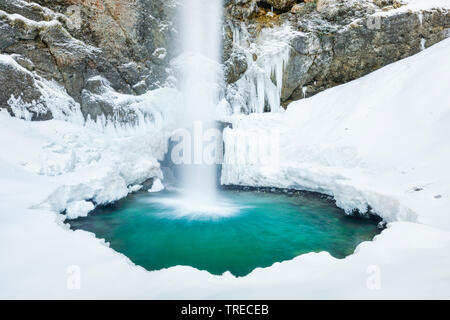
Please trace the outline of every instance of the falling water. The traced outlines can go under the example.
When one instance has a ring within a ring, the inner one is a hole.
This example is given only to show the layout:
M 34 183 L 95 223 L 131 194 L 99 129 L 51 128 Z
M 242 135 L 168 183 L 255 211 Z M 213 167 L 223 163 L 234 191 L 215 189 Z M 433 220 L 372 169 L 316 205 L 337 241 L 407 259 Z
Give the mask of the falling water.
M 183 0 L 180 11 L 181 24 L 182 54 L 178 60 L 178 64 L 181 71 L 182 79 L 181 89 L 183 93 L 185 104 L 184 125 L 191 132 L 192 158 L 192 163 L 183 167 L 182 184 L 185 196 L 183 202 L 190 208 L 195 207 L 207 209 L 216 204 L 216 167 L 209 163 L 205 163 L 205 155 L 213 138 L 211 134 L 213 128 L 215 109 L 218 102 L 222 79 L 220 62 L 222 17 L 223 11 L 222 0 Z

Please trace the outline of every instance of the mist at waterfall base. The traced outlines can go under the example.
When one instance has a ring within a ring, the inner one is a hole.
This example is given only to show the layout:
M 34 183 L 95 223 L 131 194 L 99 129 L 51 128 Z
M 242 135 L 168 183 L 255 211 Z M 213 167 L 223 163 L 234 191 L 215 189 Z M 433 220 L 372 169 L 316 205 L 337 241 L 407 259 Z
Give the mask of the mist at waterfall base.
M 215 128 L 215 111 L 223 85 L 223 72 L 220 64 L 222 17 L 222 0 L 188 0 L 181 2 L 179 10 L 179 19 L 181 23 L 181 55 L 173 62 L 179 78 L 179 88 L 183 94 L 184 104 L 181 119 L 181 126 L 189 132 L 189 141 L 182 141 L 190 148 L 187 163 L 183 163 L 180 179 L 181 196 L 172 202 L 175 207 L 188 213 L 195 211 L 206 213 L 210 211 L 218 212 L 221 206 L 217 193 L 217 167 L 213 164 L 204 162 L 203 154 L 214 137 L 207 138 L 204 132 Z M 224 208 L 224 215 L 229 210 Z M 200 126 L 202 130 L 195 129 Z

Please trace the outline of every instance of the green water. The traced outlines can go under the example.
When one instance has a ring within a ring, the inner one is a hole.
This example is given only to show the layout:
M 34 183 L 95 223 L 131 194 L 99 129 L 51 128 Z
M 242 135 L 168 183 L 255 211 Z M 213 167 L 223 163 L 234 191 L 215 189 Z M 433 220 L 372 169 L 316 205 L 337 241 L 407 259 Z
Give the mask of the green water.
M 235 191 L 220 191 L 223 201 L 218 209 L 211 208 L 212 216 L 203 213 L 195 214 L 195 209 L 178 208 L 173 202 L 177 195 L 168 193 L 162 194 L 136 193 L 112 205 L 96 209 L 89 217 L 78 219 L 70 222 L 72 229 L 81 229 L 95 233 L 97 237 L 106 239 L 113 249 L 126 255 L 136 264 L 142 266 L 148 270 L 156 270 L 179 265 L 191 266 L 201 270 L 206 270 L 213 274 L 222 274 L 227 271 L 237 276 L 245 276 L 257 267 L 269 267 L 276 262 L 286 261 L 304 253 L 326 251 L 335 257 L 342 258 L 353 253 L 356 246 L 364 241 L 371 240 L 378 232 L 376 224 L 372 222 L 348 217 L 330 201 L 313 195 L 300 195 L 290 196 L 283 194 Z

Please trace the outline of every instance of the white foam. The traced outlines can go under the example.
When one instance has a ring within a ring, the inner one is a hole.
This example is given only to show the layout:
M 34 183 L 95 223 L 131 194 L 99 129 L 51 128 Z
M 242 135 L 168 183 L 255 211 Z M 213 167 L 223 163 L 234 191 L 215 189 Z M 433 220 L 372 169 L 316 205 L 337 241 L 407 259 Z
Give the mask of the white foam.
M 200 201 L 189 197 L 177 196 L 171 197 L 150 197 L 143 201 L 154 204 L 160 205 L 169 210 L 160 212 L 160 214 L 168 218 L 177 219 L 204 220 L 212 220 L 236 216 L 241 210 L 245 208 L 244 206 L 239 206 L 224 199 L 220 199 L 215 198 L 214 201 L 208 201 L 204 199 Z

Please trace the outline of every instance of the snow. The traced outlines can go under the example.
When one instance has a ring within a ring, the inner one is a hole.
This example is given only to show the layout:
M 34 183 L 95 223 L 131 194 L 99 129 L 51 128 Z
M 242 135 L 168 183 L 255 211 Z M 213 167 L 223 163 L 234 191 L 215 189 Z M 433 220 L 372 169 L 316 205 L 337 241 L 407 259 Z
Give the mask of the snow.
M 167 54 L 167 50 L 164 48 L 159 48 L 155 49 L 155 50 L 152 55 L 157 58 L 161 60 L 164 60 L 166 58 Z
M 395 10 L 396 11 L 402 11 L 402 12 L 411 10 L 412 11 L 424 10 L 439 9 L 450 9 L 450 1 L 446 0 L 404 0 L 405 5 Z
M 248 132 L 269 128 L 278 129 L 280 136 L 279 152 L 281 165 L 273 167 L 263 166 L 249 166 L 244 163 L 224 167 L 222 182 L 228 184 L 261 185 L 304 189 L 334 195 L 338 205 L 350 213 L 356 208 L 365 213 L 369 207 L 388 221 L 427 221 L 433 215 L 442 214 L 445 195 L 449 195 L 448 185 L 450 178 L 446 165 L 450 160 L 448 141 L 450 130 L 446 122 L 449 116 L 449 105 L 441 94 L 449 89 L 450 65 L 445 63 L 436 66 L 435 61 L 446 61 L 449 51 L 449 39 L 431 49 L 380 70 L 358 80 L 330 90 L 311 98 L 292 103 L 284 114 L 240 116 L 231 119 L 235 131 Z M 419 198 L 425 203 L 441 208 L 430 213 L 428 208 L 421 211 L 409 204 Z M 433 223 L 437 226 L 450 226 L 449 218 Z M 423 190 L 413 191 L 420 186 Z M 437 201 L 437 194 L 443 197 Z
M 161 191 L 165 189 L 164 185 L 163 184 L 160 179 L 156 179 L 153 184 L 151 188 L 147 191 L 151 193 L 156 193 Z
M 0 298 L 81 299 L 108 298 L 161 299 L 165 298 L 254 299 L 289 298 L 356 299 L 450 299 L 450 171 L 447 166 L 450 161 L 450 107 L 448 100 L 450 77 L 450 40 L 446 40 L 412 57 L 388 66 L 360 79 L 291 104 L 286 112 L 232 117 L 234 131 L 251 133 L 272 130 L 271 135 L 279 135 L 279 160 L 277 166 L 240 163 L 224 167 L 223 182 L 251 185 L 287 187 L 321 192 L 334 196 L 338 205 L 349 212 L 356 208 L 365 211 L 369 206 L 389 223 L 386 229 L 372 241 L 360 244 L 354 254 L 344 259 L 335 259 L 325 252 L 305 254 L 288 261 L 254 271 L 246 277 L 237 278 L 228 273 L 218 277 L 183 265 L 150 273 L 113 250 L 104 241 L 85 231 L 71 231 L 64 222 L 65 216 L 57 213 L 66 210 L 71 215 L 85 214 L 94 205 L 119 199 L 136 190 L 147 178 L 162 179 L 159 162 L 167 150 L 167 138 L 176 123 L 174 116 L 178 99 L 172 90 L 150 92 L 145 97 L 113 96 L 113 101 L 129 101 L 139 110 L 146 109 L 158 116 L 159 122 L 147 121 L 137 128 L 122 127 L 100 121 L 83 124 L 59 119 L 42 122 L 31 122 L 11 117 L 4 110 L 0 112 L 0 269 Z M 79 287 L 70 284 L 79 280 Z
M 382 239 L 398 230 L 397 237 L 412 237 L 419 232 L 440 233 L 447 243 L 450 233 L 450 217 L 447 212 L 450 202 L 450 172 L 447 167 L 450 162 L 450 128 L 448 124 L 450 113 L 447 95 L 450 81 L 450 65 L 447 60 L 450 53 L 450 40 L 446 40 L 420 53 L 350 83 L 331 89 L 311 98 L 292 103 L 284 114 L 269 114 L 231 117 L 227 120 L 233 122 L 233 128 L 225 131 L 226 156 L 250 148 L 250 144 L 242 135 L 265 130 L 277 130 L 280 137 L 279 149 L 280 161 L 274 165 L 252 165 L 244 158 L 239 162 L 225 165 L 222 175 L 222 183 L 255 186 L 274 186 L 282 188 L 292 188 L 319 192 L 333 196 L 340 207 L 350 214 L 355 209 L 365 212 L 369 210 L 390 222 L 389 227 L 378 239 Z M 448 266 L 450 253 L 448 245 L 435 243 L 433 249 L 446 268 L 437 267 L 425 269 L 434 280 L 424 286 L 441 286 L 441 297 L 449 297 L 450 289 Z M 249 145 L 239 148 L 226 142 L 231 134 L 238 135 L 238 140 Z M 357 254 L 347 260 L 352 260 L 360 257 L 361 246 Z M 405 243 L 405 252 L 411 249 L 411 243 Z M 379 246 L 378 240 L 369 246 Z

